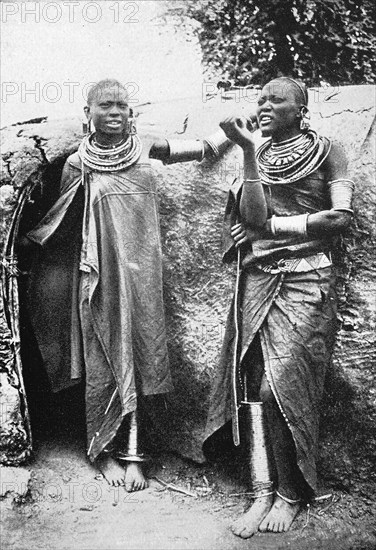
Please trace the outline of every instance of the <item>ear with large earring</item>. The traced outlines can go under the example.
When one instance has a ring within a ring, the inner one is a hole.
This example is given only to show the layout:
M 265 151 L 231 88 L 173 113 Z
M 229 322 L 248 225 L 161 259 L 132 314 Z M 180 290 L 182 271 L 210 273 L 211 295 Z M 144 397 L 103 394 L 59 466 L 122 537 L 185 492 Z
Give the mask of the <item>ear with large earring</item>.
M 308 109 L 306 106 L 302 106 L 300 110 L 300 129 L 302 132 L 306 132 L 309 130 L 310 126 L 310 114 Z
M 129 111 L 129 115 L 127 125 L 127 134 L 130 135 L 134 135 L 137 133 L 137 129 L 135 123 L 135 118 L 133 113 L 133 109 L 130 109 Z

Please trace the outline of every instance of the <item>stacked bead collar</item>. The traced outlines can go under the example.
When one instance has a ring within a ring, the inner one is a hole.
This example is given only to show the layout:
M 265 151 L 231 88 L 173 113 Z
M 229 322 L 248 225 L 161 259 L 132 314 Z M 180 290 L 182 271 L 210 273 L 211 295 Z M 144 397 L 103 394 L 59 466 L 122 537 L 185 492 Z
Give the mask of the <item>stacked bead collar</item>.
M 260 177 L 263 183 L 270 184 L 276 183 L 280 184 L 287 183 L 292 183 L 304 178 L 319 167 L 326 157 L 324 140 L 320 137 L 313 130 L 309 130 L 308 132 L 278 143 L 273 143 L 269 141 L 260 146 L 256 154 L 259 169 Z
M 138 135 L 130 135 L 119 143 L 113 146 L 102 146 L 95 141 L 95 134 L 91 134 L 83 139 L 80 145 L 78 152 L 84 164 L 91 169 L 102 172 L 120 171 L 134 164 L 140 157 L 142 150 L 142 145 Z

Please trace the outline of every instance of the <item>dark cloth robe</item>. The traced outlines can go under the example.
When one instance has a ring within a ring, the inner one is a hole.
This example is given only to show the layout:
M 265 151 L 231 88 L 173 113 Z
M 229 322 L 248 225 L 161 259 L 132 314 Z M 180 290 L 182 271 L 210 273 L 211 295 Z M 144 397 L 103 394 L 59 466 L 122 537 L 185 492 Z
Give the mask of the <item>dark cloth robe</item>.
M 77 152 L 68 158 L 62 177 L 61 196 L 45 217 L 27 236 L 42 247 L 32 272 L 29 293 L 29 310 L 38 343 L 53 390 L 58 391 L 86 377 L 86 403 L 89 455 L 93 460 L 115 436 L 125 415 L 137 409 L 137 395 L 153 395 L 172 391 L 172 385 L 168 362 L 162 288 L 162 263 L 156 181 L 150 166 L 149 153 L 152 142 L 144 141 L 142 155 L 136 164 L 123 171 L 107 173 L 88 171 L 83 185 L 81 160 Z

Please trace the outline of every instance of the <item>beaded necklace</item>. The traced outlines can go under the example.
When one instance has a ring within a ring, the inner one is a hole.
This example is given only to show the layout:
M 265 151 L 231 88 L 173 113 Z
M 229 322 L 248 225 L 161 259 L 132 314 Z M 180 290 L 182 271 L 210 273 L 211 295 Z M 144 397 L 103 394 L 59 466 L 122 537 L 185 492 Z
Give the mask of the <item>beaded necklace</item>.
M 95 133 L 88 136 L 85 136 L 80 145 L 78 152 L 84 164 L 91 169 L 102 172 L 120 171 L 134 164 L 140 157 L 142 150 L 142 145 L 138 136 L 133 134 L 124 139 L 119 143 L 112 146 L 105 146 L 98 144 L 95 140 Z
M 271 140 L 260 146 L 256 153 L 256 157 L 258 162 L 260 177 L 263 183 L 270 185 L 275 183 L 282 184 L 295 182 L 305 177 L 318 168 L 326 158 L 329 151 L 325 151 L 325 143 L 323 138 L 319 137 L 315 131 L 309 130 L 308 132 L 278 143 L 272 143 Z

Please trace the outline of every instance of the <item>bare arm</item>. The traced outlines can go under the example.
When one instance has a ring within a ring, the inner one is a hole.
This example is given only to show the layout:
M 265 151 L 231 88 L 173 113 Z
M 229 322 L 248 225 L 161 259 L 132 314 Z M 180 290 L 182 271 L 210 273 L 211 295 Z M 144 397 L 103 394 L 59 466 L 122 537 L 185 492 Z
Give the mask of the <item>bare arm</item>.
M 250 121 L 243 117 L 229 117 L 219 124 L 229 139 L 236 143 L 243 149 L 244 159 L 244 179 L 240 204 L 240 212 L 242 220 L 252 229 L 260 229 L 265 225 L 267 216 L 267 208 L 263 190 L 259 175 L 255 152 L 255 147 L 252 136 L 250 125 Z
M 333 142 L 332 147 L 323 167 L 326 172 L 331 194 L 332 209 L 312 214 L 308 217 L 307 224 L 307 232 L 309 236 L 318 237 L 332 235 L 338 235 L 347 229 L 351 222 L 352 216 L 351 204 L 352 194 L 345 182 L 349 182 L 347 173 L 348 169 L 348 163 L 347 158 L 341 146 Z M 333 183 L 337 182 L 340 187 L 336 194 Z

